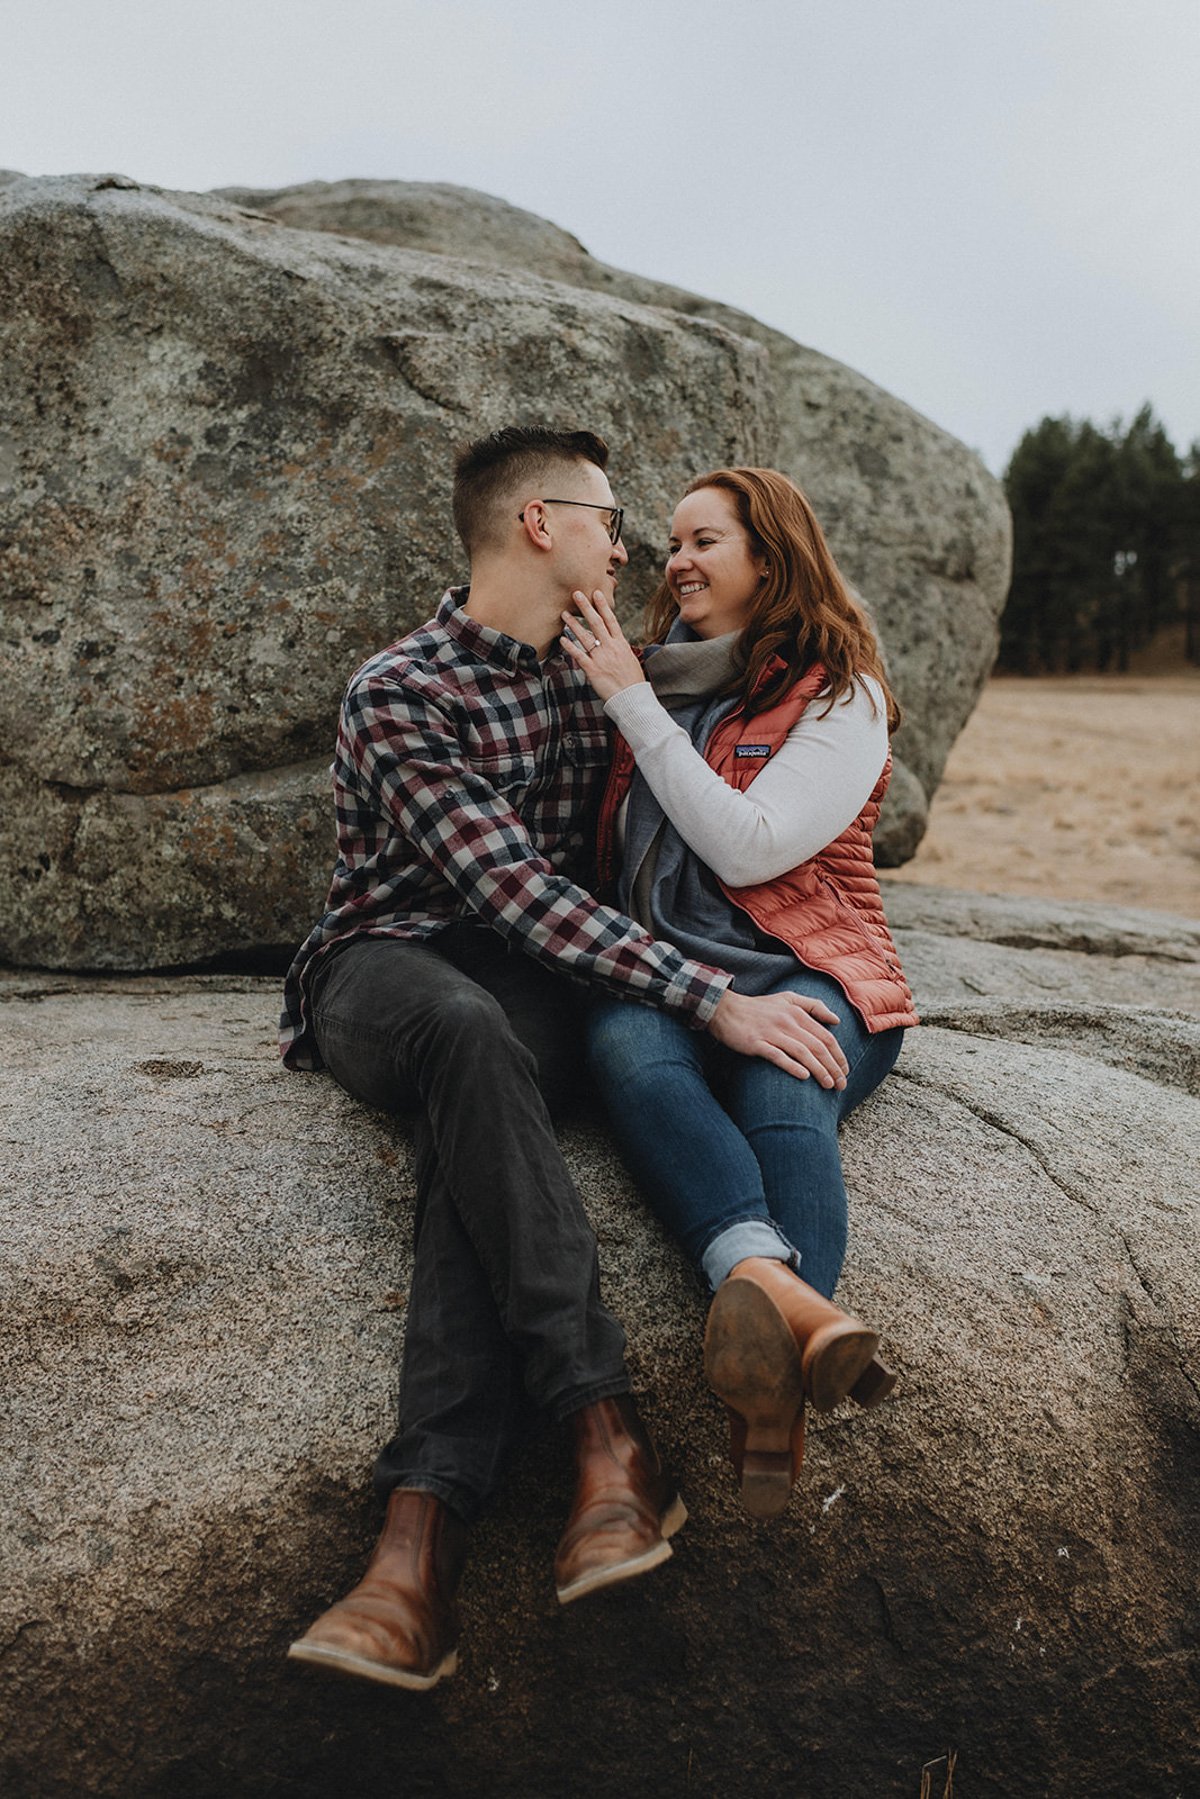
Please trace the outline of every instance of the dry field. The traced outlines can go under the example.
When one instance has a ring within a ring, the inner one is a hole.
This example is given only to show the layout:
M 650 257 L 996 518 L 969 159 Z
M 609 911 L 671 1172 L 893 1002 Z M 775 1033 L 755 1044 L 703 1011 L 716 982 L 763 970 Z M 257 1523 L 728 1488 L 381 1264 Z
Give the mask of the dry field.
M 930 827 L 914 860 L 888 877 L 972 890 L 1136 905 L 1200 919 L 1200 669 L 1166 674 L 992 679 L 953 750 L 932 807 Z

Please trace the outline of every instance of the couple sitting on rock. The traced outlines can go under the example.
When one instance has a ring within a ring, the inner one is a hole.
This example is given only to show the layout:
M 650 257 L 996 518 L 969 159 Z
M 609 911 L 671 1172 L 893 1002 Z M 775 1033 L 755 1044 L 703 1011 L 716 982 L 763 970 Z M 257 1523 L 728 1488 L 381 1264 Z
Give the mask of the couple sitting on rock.
M 556 1141 L 549 1113 L 576 1080 L 580 1047 L 638 1185 L 714 1289 L 705 1338 L 706 1377 L 729 1411 L 731 1457 L 746 1510 L 766 1518 L 784 1507 L 802 1457 L 804 1405 L 876 1404 L 893 1386 L 874 1333 L 830 1303 L 847 1241 L 837 1125 L 890 1071 L 915 1010 L 882 914 L 870 849 L 898 718 L 869 623 L 847 590 L 803 494 L 771 469 L 723 469 L 696 479 L 679 502 L 642 654 L 629 648 L 611 604 L 626 554 L 602 440 L 590 433 L 511 427 L 469 446 L 456 463 L 453 515 L 470 560 L 470 586 L 446 593 L 433 620 L 365 663 L 345 696 L 333 770 L 339 851 L 327 907 L 288 974 L 281 1044 L 289 1066 L 327 1069 L 354 1097 L 386 1111 L 415 1110 L 416 1222 L 397 1431 L 375 1466 L 387 1522 L 364 1579 L 291 1646 L 290 1657 L 404 1688 L 427 1689 L 456 1667 L 456 1594 L 468 1527 L 492 1494 L 532 1404 L 570 1429 L 578 1483 L 553 1570 L 561 1602 L 640 1575 L 667 1558 L 686 1509 L 640 1421 L 628 1384 L 622 1327 L 600 1299 L 596 1242 Z M 578 882 L 595 859 L 598 802 L 601 902 Z

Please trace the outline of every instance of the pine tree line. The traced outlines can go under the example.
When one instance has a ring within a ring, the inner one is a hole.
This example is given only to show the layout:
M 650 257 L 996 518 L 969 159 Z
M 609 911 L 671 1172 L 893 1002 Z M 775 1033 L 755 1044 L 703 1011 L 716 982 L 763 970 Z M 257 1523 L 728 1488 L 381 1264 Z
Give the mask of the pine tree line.
M 1168 626 L 1183 623 L 1185 659 L 1200 663 L 1200 441 L 1181 459 L 1148 404 L 1127 427 L 1120 420 L 1103 429 L 1087 421 L 1047 417 L 1022 437 L 1003 476 L 1014 524 L 1013 584 L 1002 620 L 998 668 L 1020 673 L 1127 670 L 1131 655 Z

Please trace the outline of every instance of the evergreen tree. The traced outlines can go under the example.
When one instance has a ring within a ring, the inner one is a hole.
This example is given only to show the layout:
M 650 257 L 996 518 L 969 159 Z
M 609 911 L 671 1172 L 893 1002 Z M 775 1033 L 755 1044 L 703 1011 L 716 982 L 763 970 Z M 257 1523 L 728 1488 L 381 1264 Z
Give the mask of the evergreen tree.
M 1048 417 L 1022 437 L 1008 465 L 1005 483 L 1014 523 L 1014 579 L 1001 626 L 1000 666 L 1016 672 L 1128 669 L 1131 654 L 1189 606 L 1191 621 L 1187 655 L 1200 660 L 1200 453 L 1194 450 L 1185 468 L 1160 423 L 1146 404 L 1126 429 L 1119 420 L 1104 430 L 1087 421 Z
M 1200 440 L 1192 445 L 1183 466 L 1181 479 L 1179 514 L 1181 607 L 1185 626 L 1185 657 L 1191 662 L 1200 664 Z

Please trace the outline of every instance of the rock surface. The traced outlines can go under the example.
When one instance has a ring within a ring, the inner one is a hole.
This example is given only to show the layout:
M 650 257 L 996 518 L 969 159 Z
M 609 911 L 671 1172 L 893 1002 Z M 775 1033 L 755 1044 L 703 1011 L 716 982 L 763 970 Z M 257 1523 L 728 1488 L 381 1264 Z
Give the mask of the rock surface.
M 896 741 L 897 772 L 876 840 L 881 865 L 897 865 L 915 851 L 950 747 L 969 716 L 996 653 L 998 620 L 1008 588 L 1010 541 L 1008 509 L 1000 485 L 961 443 L 856 372 L 727 305 L 604 264 L 588 254 L 576 238 L 536 215 L 478 191 L 445 184 L 345 181 L 272 190 L 227 189 L 223 195 L 297 228 L 328 231 L 537 273 L 569 285 L 716 321 L 766 347 L 780 428 L 772 459 L 806 488 L 847 576 L 872 607 L 907 721 Z
M 326 772 L 343 684 L 362 658 L 430 615 L 445 586 L 466 573 L 450 522 L 449 480 L 454 445 L 516 417 L 595 426 L 621 449 L 621 478 L 653 526 L 630 525 L 632 574 L 645 587 L 658 560 L 657 522 L 696 459 L 764 458 L 775 441 L 764 351 L 722 327 L 481 265 L 295 231 L 212 197 L 173 195 L 113 176 L 17 181 L 0 189 L 0 577 L 6 620 L 0 671 L 0 955 L 22 964 L 135 970 L 300 941 L 322 905 L 333 854 Z
M 377 1525 L 366 1476 L 389 1419 L 407 1276 L 411 1185 L 405 1128 L 357 1108 L 328 1079 L 283 1073 L 274 1058 L 274 984 L 228 976 L 88 979 L 10 975 L 4 984 L 5 1239 L 0 1354 L 7 1405 L 0 1630 L 6 1678 L 0 1789 L 18 1799 L 101 1794 L 316 1799 L 389 1787 L 431 1796 L 805 1793 L 815 1799 L 916 1799 L 923 1764 L 957 1751 L 956 1789 L 983 1799 L 1173 1799 L 1200 1783 L 1196 1696 L 1200 1638 L 1195 1582 L 1200 1361 L 1199 1151 L 1200 925 L 1166 917 L 893 886 L 887 904 L 928 1025 L 908 1039 L 896 1073 L 845 1130 L 854 1230 L 842 1299 L 878 1323 L 904 1378 L 900 1397 L 877 1411 L 814 1419 L 804 1479 L 783 1520 L 758 1527 L 740 1517 L 724 1465 L 721 1420 L 700 1376 L 701 1294 L 640 1207 L 597 1122 L 581 1115 L 563 1140 L 599 1232 L 608 1294 L 630 1329 L 634 1373 L 692 1510 L 671 1564 L 629 1588 L 559 1611 L 549 1570 L 568 1490 L 562 1448 L 549 1436 L 534 1444 L 476 1539 L 467 1579 L 461 1672 L 426 1698 L 321 1683 L 282 1662 L 286 1642 L 354 1576 Z

